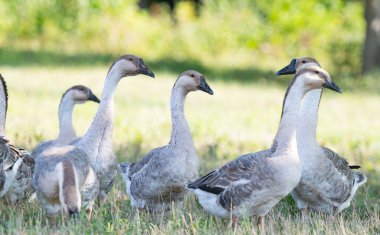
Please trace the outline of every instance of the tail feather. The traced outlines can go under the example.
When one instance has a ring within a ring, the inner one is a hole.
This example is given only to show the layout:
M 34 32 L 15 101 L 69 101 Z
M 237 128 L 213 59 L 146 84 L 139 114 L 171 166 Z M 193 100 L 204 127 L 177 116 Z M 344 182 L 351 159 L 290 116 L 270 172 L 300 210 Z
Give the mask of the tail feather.
M 130 163 L 124 162 L 125 163 L 120 163 L 119 166 L 121 173 L 122 176 L 125 182 L 126 186 L 126 193 L 131 196 L 131 192 L 130 188 L 131 182 L 129 176 L 129 171 L 131 167 L 132 167 L 134 163 Z
M 352 169 L 357 169 L 361 168 L 361 166 L 357 165 L 350 165 L 349 168 Z
M 366 182 L 367 182 L 367 177 L 361 173 L 359 172 L 354 172 L 355 181 L 355 185 L 358 185 L 358 187 Z
M 77 183 L 77 179 L 75 169 L 70 161 L 63 161 L 62 164 L 62 176 L 59 182 L 60 192 L 60 201 L 62 206 L 67 213 L 71 216 L 78 214 L 80 210 L 81 204 L 81 199 Z
M 120 163 L 119 166 L 121 173 L 124 179 L 127 179 L 129 175 L 129 171 L 131 167 L 133 164 L 134 163 L 123 162 L 125 163 Z

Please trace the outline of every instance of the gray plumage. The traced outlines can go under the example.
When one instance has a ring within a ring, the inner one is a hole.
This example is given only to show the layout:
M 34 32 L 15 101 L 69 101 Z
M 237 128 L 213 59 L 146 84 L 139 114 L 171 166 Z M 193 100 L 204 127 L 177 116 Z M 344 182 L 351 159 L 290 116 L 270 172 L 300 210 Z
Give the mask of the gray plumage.
M 0 198 L 1 198 L 9 203 L 13 204 L 24 199 L 28 198 L 33 191 L 31 186 L 31 182 L 32 176 L 34 169 L 34 160 L 30 156 L 28 152 L 22 149 L 18 149 L 9 143 L 9 141 L 3 138 L 0 138 L 0 149 L 3 161 L 0 165 L 1 168 L 0 173 L 0 187 Z
M 191 91 L 200 90 L 213 94 L 203 75 L 195 71 L 189 70 L 181 74 L 173 87 L 171 97 L 172 132 L 170 141 L 168 145 L 154 149 L 147 154 L 138 162 L 133 164 L 127 163 L 121 163 L 120 168 L 123 177 L 126 183 L 127 193 L 131 198 L 131 205 L 136 208 L 145 209 L 156 212 L 170 209 L 171 203 L 175 202 L 180 204 L 184 197 L 186 184 L 198 176 L 199 161 L 187 122 L 184 115 L 184 104 L 186 95 Z
M 31 184 L 31 177 L 33 173 L 34 165 L 34 161 L 30 157 L 28 152 L 22 149 L 17 148 L 8 142 L 10 141 L 5 138 L 5 129 L 6 117 L 8 106 L 8 94 L 6 82 L 0 73 L 0 146 L 0 198 L 12 204 L 24 199 L 29 196 L 30 192 L 32 191 Z
M 99 103 L 99 99 L 94 95 L 90 88 L 80 85 L 76 85 L 66 90 L 62 96 L 58 111 L 59 121 L 59 134 L 56 139 L 42 142 L 36 146 L 33 150 L 31 154 L 32 157 L 35 158 L 41 155 L 43 151 L 51 147 L 56 146 L 62 146 L 67 145 L 73 140 L 77 137 L 72 122 L 72 113 L 74 108 L 76 104 L 81 104 L 87 101 L 93 101 Z
M 74 146 L 70 146 L 58 147 L 52 147 L 44 151 L 41 157 L 38 158 L 36 162 L 35 172 L 33 176 L 33 184 L 36 189 L 37 198 L 47 212 L 52 215 L 57 214 L 60 210 L 65 210 L 65 205 L 69 203 L 62 197 L 64 188 L 61 182 L 65 180 L 64 174 L 62 174 L 60 167 L 64 162 L 72 165 L 75 173 L 75 175 L 70 177 L 75 177 L 75 181 L 80 195 L 80 199 L 78 203 L 81 208 L 76 208 L 78 211 L 82 208 L 91 209 L 93 203 L 96 198 L 99 191 L 99 182 L 87 158 L 88 158 L 85 152 Z
M 233 217 L 252 216 L 252 215 L 263 216 L 282 198 L 289 194 L 299 182 L 301 175 L 301 160 L 297 150 L 296 129 L 298 111 L 303 97 L 308 90 L 320 88 L 326 86 L 335 90 L 337 86 L 332 82 L 327 72 L 317 67 L 311 69 L 303 70 L 296 74 L 289 86 L 285 95 L 279 129 L 275 138 L 271 149 L 244 155 L 226 164 L 220 168 L 197 180 L 188 184 L 188 188 L 194 192 L 203 208 L 207 211 L 218 216 L 228 218 L 232 215 Z
M 118 83 L 123 77 L 132 76 L 140 74 L 144 74 L 153 77 L 155 76 L 144 63 L 142 59 L 133 55 L 124 55 L 115 61 L 111 66 L 107 74 L 104 85 L 100 104 L 97 112 L 89 129 L 83 137 L 72 141 L 72 144 L 83 150 L 87 154 L 88 159 L 96 173 L 100 183 L 99 199 L 104 200 L 106 196 L 113 186 L 115 177 L 117 173 L 117 164 L 116 157 L 113 151 L 112 135 L 113 133 L 113 110 L 114 96 Z
M 297 139 L 299 155 L 303 160 L 303 168 L 300 182 L 293 191 L 292 195 L 300 209 L 311 209 L 319 212 L 332 213 L 339 212 L 348 207 L 358 188 L 367 181 L 366 177 L 362 173 L 351 170 L 359 168 L 358 166 L 350 166 L 347 160 L 328 148 L 318 145 L 316 138 L 316 133 L 318 118 L 318 111 L 322 93 L 321 89 L 310 91 L 305 95 L 298 117 Z M 320 67 L 319 63 L 313 58 L 304 57 L 297 59 L 293 59 L 291 64 L 278 72 L 279 75 L 283 74 L 294 73 L 306 68 L 315 66 Z

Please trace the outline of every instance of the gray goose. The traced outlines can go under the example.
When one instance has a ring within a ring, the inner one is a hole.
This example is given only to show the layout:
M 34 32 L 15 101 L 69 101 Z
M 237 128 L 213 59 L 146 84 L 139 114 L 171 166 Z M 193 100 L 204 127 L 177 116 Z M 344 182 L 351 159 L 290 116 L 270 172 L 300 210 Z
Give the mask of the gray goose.
M 17 148 L 11 144 L 5 136 L 5 130 L 6 116 L 8 105 L 8 95 L 6 82 L 0 73 L 0 199 L 9 203 L 13 204 L 28 197 L 32 191 L 31 182 L 34 166 L 34 161 L 30 156 L 28 152 L 23 149 Z
M 127 76 L 131 76 L 139 74 L 145 74 L 154 77 L 154 74 L 149 70 L 141 59 L 132 55 L 125 55 L 116 60 L 109 70 L 104 86 L 100 104 L 96 115 L 89 129 L 83 137 L 66 146 L 58 147 L 52 147 L 44 151 L 41 156 L 36 158 L 36 168 L 33 178 L 33 182 L 36 187 L 37 198 L 50 215 L 54 215 L 61 211 L 71 215 L 77 214 L 84 207 L 89 217 L 90 217 L 93 204 L 99 193 L 105 193 L 109 191 L 112 186 L 116 171 L 116 161 L 112 152 L 112 122 L 113 100 L 115 90 L 120 79 Z
M 177 202 L 181 203 L 184 197 L 186 184 L 190 181 L 198 177 L 199 161 L 194 145 L 188 124 L 184 114 L 184 105 L 185 99 L 188 93 L 193 91 L 200 90 L 212 95 L 213 91 L 208 85 L 203 75 L 196 71 L 190 70 L 181 73 L 173 87 L 171 97 L 171 106 L 172 128 L 171 136 L 169 144 L 152 150 L 137 163 L 121 163 L 120 168 L 124 179 L 126 183 L 126 191 L 130 198 L 132 207 L 143 209 L 154 212 L 164 211 L 170 209 L 171 202 Z
M 43 142 L 36 146 L 30 155 L 34 158 L 40 155 L 45 150 L 50 147 L 55 146 L 61 146 L 69 144 L 73 140 L 77 137 L 72 122 L 72 116 L 73 110 L 75 105 L 84 103 L 87 101 L 92 101 L 100 104 L 100 101 L 93 93 L 88 87 L 81 85 L 76 85 L 66 90 L 62 96 L 61 101 L 59 107 L 58 115 L 59 119 L 59 134 L 57 138 L 53 140 Z
M 308 209 L 326 213 L 337 213 L 348 207 L 358 188 L 366 182 L 367 178 L 361 173 L 353 170 L 359 168 L 359 166 L 350 166 L 347 160 L 328 148 L 319 145 L 316 139 L 316 135 L 319 105 L 322 94 L 322 89 L 317 89 L 309 92 L 305 95 L 299 114 L 297 129 L 297 135 L 298 151 L 303 160 L 303 165 L 302 174 L 300 182 L 291 194 L 300 210 L 305 214 Z M 304 68 L 315 66 L 321 67 L 314 58 L 306 57 L 293 59 L 290 64 L 276 73 L 278 75 L 293 74 Z
M 116 157 L 113 151 L 112 141 L 113 125 L 113 102 L 116 89 L 119 81 L 124 77 L 132 76 L 142 74 L 154 78 L 154 75 L 146 65 L 142 59 L 133 55 L 124 55 L 115 61 L 111 66 L 108 72 L 103 89 L 101 100 L 98 110 L 90 127 L 87 132 L 83 137 L 76 139 L 71 143 L 86 152 L 89 158 L 89 160 L 99 179 L 100 185 L 99 199 L 104 200 L 114 184 L 114 180 L 117 173 L 117 166 Z
M 188 189 L 194 192 L 203 208 L 208 212 L 219 217 L 232 218 L 232 224 L 236 226 L 238 217 L 251 216 L 258 216 L 258 224 L 263 227 L 263 218 L 269 211 L 273 207 L 284 197 L 290 193 L 299 182 L 301 175 L 301 161 L 297 149 L 296 132 L 297 116 L 302 99 L 307 91 L 324 87 L 337 91 L 340 89 L 332 82 L 329 74 L 318 66 L 300 70 L 294 77 L 287 90 L 284 100 L 280 124 L 272 148 L 254 153 L 243 155 L 206 175 L 188 184 Z

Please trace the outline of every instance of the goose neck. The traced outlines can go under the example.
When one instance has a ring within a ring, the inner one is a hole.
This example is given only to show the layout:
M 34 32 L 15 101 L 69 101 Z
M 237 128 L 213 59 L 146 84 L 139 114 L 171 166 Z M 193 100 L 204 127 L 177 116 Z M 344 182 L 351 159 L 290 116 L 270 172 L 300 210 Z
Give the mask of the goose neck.
M 184 110 L 184 104 L 188 91 L 181 87 L 174 86 L 171 97 L 171 110 L 172 128 L 170 141 L 169 145 L 188 146 L 189 144 L 193 145 L 193 141 L 191 136 L 189 127 L 185 117 Z
M 57 139 L 58 142 L 65 144 L 69 142 L 75 138 L 76 136 L 75 129 L 74 131 L 72 120 L 72 116 L 75 103 L 73 99 L 67 95 L 65 95 L 62 99 L 59 108 L 58 117 L 59 115 L 59 131 L 60 131 L 59 135 Z
M 303 88 L 302 84 L 298 83 L 297 80 L 289 87 L 284 99 L 282 115 L 279 127 L 277 134 L 275 138 L 275 142 L 277 142 L 277 146 L 276 151 L 284 149 L 289 150 L 289 149 L 293 150 L 297 150 L 296 135 L 296 130 L 297 118 L 302 99 L 306 91 Z
M 84 136 L 78 144 L 81 148 L 85 150 L 90 156 L 94 155 L 93 151 L 98 150 L 102 144 L 106 144 L 109 146 L 109 150 L 112 151 L 112 135 L 113 129 L 112 125 L 113 113 L 113 101 L 115 93 L 118 83 L 122 76 L 118 71 L 113 71 L 111 70 L 106 77 L 99 106 L 96 114 L 90 127 Z
M 5 89 L 6 89 L 4 80 L 3 79 L 0 83 L 0 121 L 0 136 L 5 136 L 5 124 L 7 116 L 7 108 L 8 102 L 6 93 Z M 0 76 L 1 78 L 1 74 Z
M 297 137 L 299 142 L 311 144 L 317 144 L 316 137 L 317 126 L 318 120 L 318 111 L 321 97 L 322 93 L 322 89 L 315 89 L 317 90 L 312 90 L 306 93 L 304 97 L 300 108 L 298 120 L 297 133 Z

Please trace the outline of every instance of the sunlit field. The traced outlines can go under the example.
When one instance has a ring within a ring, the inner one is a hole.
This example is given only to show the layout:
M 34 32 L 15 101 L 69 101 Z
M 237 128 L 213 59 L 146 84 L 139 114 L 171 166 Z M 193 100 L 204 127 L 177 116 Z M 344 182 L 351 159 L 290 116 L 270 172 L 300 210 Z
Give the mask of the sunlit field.
M 324 92 L 320 107 L 318 133 L 319 142 L 343 155 L 353 164 L 362 166 L 361 170 L 368 176 L 368 183 L 360 189 L 350 208 L 336 216 L 328 216 L 312 214 L 307 221 L 302 220 L 299 212 L 290 197 L 283 199 L 267 216 L 265 224 L 266 233 L 296 234 L 380 234 L 380 210 L 379 206 L 380 184 L 380 132 L 379 111 L 380 94 L 375 92 L 368 93 L 363 90 L 345 91 L 345 83 L 339 84 L 340 78 L 334 79 L 343 89 L 343 94 L 334 93 L 329 90 Z M 270 75 L 257 79 L 255 74 L 243 83 L 223 80 L 223 74 L 212 77 L 205 73 L 206 79 L 216 94 L 212 96 L 200 91 L 190 93 L 186 102 L 185 111 L 201 163 L 201 175 L 242 154 L 261 150 L 270 147 L 279 122 L 282 102 L 286 87 L 282 84 L 290 81 L 290 77 L 277 77 Z M 240 225 L 234 230 L 229 227 L 229 221 L 214 217 L 204 212 L 191 195 L 187 198 L 184 209 L 173 208 L 171 212 L 157 215 L 137 212 L 130 207 L 129 200 L 124 193 L 125 187 L 119 175 L 117 181 L 106 203 L 96 206 L 91 220 L 87 224 L 84 211 L 79 221 L 60 216 L 57 225 L 51 225 L 45 212 L 39 207 L 38 202 L 24 203 L 14 206 L 0 204 L 0 234 L 14 234 L 27 233 L 36 234 L 99 233 L 110 232 L 114 233 L 167 234 L 199 233 L 203 234 L 258 233 L 254 218 L 240 221 Z M 55 138 L 58 133 L 58 120 L 57 111 L 61 96 L 66 89 L 74 85 L 80 84 L 88 86 L 100 97 L 105 76 L 108 68 L 103 66 L 79 68 L 20 68 L 4 67 L 1 71 L 8 85 L 9 97 L 9 105 L 6 125 L 8 138 L 15 144 L 30 150 L 41 141 Z M 136 161 L 153 148 L 167 144 L 169 140 L 171 126 L 169 101 L 171 89 L 178 74 L 158 72 L 155 79 L 143 76 L 125 78 L 120 81 L 115 99 L 114 128 L 114 148 L 119 161 Z M 78 135 L 82 135 L 89 126 L 98 106 L 92 102 L 76 106 L 74 114 L 74 125 Z

